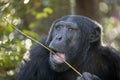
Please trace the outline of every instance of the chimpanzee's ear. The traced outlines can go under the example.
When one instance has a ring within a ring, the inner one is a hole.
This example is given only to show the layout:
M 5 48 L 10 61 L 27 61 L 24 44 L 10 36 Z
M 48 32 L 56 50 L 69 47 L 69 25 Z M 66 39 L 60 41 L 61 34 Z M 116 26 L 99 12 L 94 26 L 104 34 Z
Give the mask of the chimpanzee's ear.
M 94 29 L 90 34 L 89 38 L 91 43 L 95 42 L 101 39 L 101 27 L 97 26 L 95 27 L 94 28 Z

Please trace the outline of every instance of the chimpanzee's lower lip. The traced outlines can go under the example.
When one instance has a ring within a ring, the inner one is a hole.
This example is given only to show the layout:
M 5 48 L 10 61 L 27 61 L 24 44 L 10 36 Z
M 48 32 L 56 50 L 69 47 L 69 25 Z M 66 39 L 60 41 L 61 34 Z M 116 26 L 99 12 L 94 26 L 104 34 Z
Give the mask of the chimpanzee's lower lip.
M 65 54 L 63 53 L 57 52 L 53 55 L 51 55 L 52 61 L 55 63 L 59 64 L 64 63 L 65 59 L 66 61 Z

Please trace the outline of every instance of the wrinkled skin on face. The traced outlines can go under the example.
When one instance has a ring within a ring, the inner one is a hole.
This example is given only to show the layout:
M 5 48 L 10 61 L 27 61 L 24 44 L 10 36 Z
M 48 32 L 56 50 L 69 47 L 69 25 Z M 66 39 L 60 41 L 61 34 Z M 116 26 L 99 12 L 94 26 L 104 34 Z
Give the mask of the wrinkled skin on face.
M 84 58 L 83 54 L 86 50 L 87 49 L 89 48 L 89 44 L 87 40 L 89 40 L 89 36 L 86 35 L 88 35 L 90 31 L 89 31 L 84 28 L 90 26 L 86 24 L 83 25 L 78 19 L 74 17 L 75 18 L 71 17 L 67 17 L 69 18 L 62 18 L 54 22 L 52 26 L 50 31 L 48 40 L 49 42 L 49 48 L 51 48 L 54 52 L 55 50 L 56 55 L 50 54 L 49 59 L 50 65 L 52 69 L 59 72 L 68 70 L 69 68 L 64 62 L 64 60 L 68 62 L 72 65 L 74 65 L 74 61 L 81 63 L 82 63 L 83 58 Z M 81 58 L 81 61 L 78 60 L 78 58 Z M 80 24 L 79 25 L 77 21 L 79 21 Z M 81 19 L 82 22 L 84 19 L 83 17 L 83 20 Z M 88 29 L 91 30 L 93 29 Z M 82 29 L 82 33 L 81 31 Z
M 73 51 L 77 51 L 78 50 L 74 47 L 76 47 L 80 46 L 75 44 L 77 43 L 78 45 L 77 41 L 78 42 L 77 40 L 79 40 L 79 38 L 78 34 L 80 34 L 80 30 L 77 25 L 78 24 L 71 22 L 73 21 L 67 20 L 69 21 L 61 21 L 57 22 L 54 26 L 53 31 L 51 35 L 52 35 L 52 40 L 49 45 L 50 48 L 56 52 L 56 54 L 59 54 L 57 55 L 61 56 L 61 58 L 56 55 L 55 55 L 50 54 L 50 61 L 52 68 L 58 71 L 63 71 L 69 68 L 64 64 L 64 60 L 65 60 L 69 61 L 73 59 L 70 59 L 75 57 L 73 56 L 76 54 L 71 54 L 75 52 Z M 74 55 L 72 56 L 69 55 Z

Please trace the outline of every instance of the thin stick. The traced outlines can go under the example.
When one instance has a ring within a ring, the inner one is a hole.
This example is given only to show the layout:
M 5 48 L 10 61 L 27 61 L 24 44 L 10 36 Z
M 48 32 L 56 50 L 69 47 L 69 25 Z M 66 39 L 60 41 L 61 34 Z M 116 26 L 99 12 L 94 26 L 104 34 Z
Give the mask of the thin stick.
M 4 17 L 4 22 L 5 20 L 8 24 L 12 25 L 12 29 L 13 28 L 19 32 L 26 37 L 30 39 L 41 46 L 48 50 L 53 54 L 55 55 L 55 54 L 63 60 L 65 64 L 66 64 L 74 71 L 80 76 L 82 76 L 82 74 L 71 65 L 66 61 L 58 54 L 57 54 L 52 50 L 38 41 L 27 35 L 17 28 L 16 27 L 14 24 L 10 24 Z

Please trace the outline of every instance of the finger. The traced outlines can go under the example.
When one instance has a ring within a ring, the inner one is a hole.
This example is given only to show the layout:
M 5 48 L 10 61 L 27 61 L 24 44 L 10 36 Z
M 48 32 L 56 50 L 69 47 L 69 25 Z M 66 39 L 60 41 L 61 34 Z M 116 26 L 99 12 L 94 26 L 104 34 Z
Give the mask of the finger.
M 85 80 L 81 77 L 77 77 L 77 80 Z
M 93 78 L 93 77 L 90 73 L 84 72 L 83 75 L 84 80 L 92 80 Z

